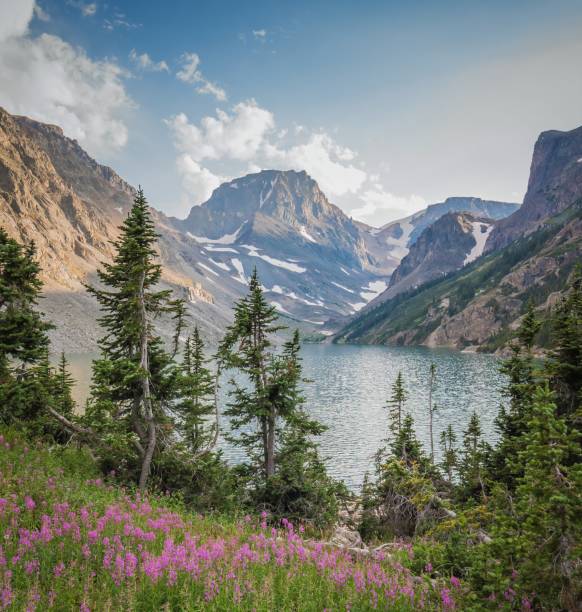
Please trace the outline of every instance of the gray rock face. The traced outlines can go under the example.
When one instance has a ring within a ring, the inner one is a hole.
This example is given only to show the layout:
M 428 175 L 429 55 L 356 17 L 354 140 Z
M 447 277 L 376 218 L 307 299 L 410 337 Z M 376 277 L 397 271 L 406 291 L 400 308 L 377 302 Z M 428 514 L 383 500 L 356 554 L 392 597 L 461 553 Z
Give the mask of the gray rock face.
M 560 213 L 576 201 L 582 199 L 582 127 L 565 132 L 554 130 L 541 133 L 534 147 L 528 186 L 524 201 L 520 209 L 497 225 L 487 242 L 486 250 L 490 251 L 502 248 L 517 238 L 531 233 L 541 226 L 549 217 Z
M 446 213 L 435 222 L 424 229 L 416 241 L 412 243 L 409 253 L 405 256 L 391 278 L 388 292 L 393 296 L 411 287 L 415 287 L 433 279 L 459 269 L 482 254 L 486 239 L 495 222 L 483 217 L 476 217 L 467 213 Z
M 202 250 L 201 264 L 207 268 L 207 278 L 216 282 L 234 282 L 244 286 L 252 271 L 256 267 L 269 299 L 282 314 L 309 323 L 314 331 L 327 331 L 325 322 L 354 313 L 386 287 L 387 277 L 374 265 L 358 226 L 337 207 L 329 202 L 314 180 L 304 172 L 286 171 L 265 171 L 243 177 L 221 185 L 206 203 L 193 208 L 186 220 L 172 220 L 174 226 Z
M 505 218 L 519 209 L 519 204 L 486 200 L 474 197 L 451 197 L 442 202 L 430 205 L 425 209 L 403 219 L 389 223 L 379 229 L 374 229 L 364 224 L 360 224 L 367 248 L 375 264 L 387 272 L 393 272 L 398 265 L 425 230 L 447 213 L 466 212 L 475 216 L 495 220 Z

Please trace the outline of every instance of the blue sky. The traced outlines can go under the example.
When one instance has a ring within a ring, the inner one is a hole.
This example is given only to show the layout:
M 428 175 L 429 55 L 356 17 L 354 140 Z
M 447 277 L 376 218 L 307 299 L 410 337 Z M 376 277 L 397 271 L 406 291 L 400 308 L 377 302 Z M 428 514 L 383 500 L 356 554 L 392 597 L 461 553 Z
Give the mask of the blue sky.
M 191 205 L 200 204 L 221 181 L 266 167 L 305 169 L 319 182 L 330 199 L 356 218 L 378 225 L 451 195 L 472 195 L 520 202 L 525 190 L 533 145 L 540 130 L 571 129 L 582 124 L 582 40 L 582 2 L 576 0 L 361 2 L 185 2 L 51 0 L 0 0 L 0 103 L 9 110 L 59 124 L 99 160 L 111 165 L 132 184 L 142 183 L 154 206 L 183 217 Z

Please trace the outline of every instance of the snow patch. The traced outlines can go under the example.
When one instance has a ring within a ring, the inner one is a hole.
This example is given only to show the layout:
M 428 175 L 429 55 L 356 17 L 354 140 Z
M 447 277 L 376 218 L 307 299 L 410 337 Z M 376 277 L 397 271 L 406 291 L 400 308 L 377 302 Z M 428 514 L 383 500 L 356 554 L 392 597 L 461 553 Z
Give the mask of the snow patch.
M 582 163 L 582 157 L 578 159 L 577 158 L 577 163 Z
M 351 304 L 351 306 L 354 312 L 358 312 L 360 310 L 365 306 L 366 306 L 366 302 L 363 302 L 359 303 Z
M 121 207 L 116 207 L 115 210 L 117 210 L 121 215 L 123 212 L 123 208 Z
M 231 277 L 245 285 L 249 284 L 244 274 L 244 268 L 240 260 L 236 258 L 231 259 L 231 263 L 235 269 L 238 273 L 238 277 Z
M 346 270 L 346 269 L 341 266 L 340 267 L 341 271 L 345 274 L 349 276 L 350 276 L 350 272 Z
M 476 242 L 475 246 L 473 247 L 464 260 L 463 265 L 467 265 L 482 255 L 487 239 L 493 228 L 493 224 L 486 224 L 482 222 L 471 222 L 473 236 Z M 482 226 L 487 227 L 483 233 Z
M 282 305 L 275 301 L 271 301 L 270 303 L 275 309 L 284 314 L 286 314 L 292 316 L 290 312 L 285 309 Z
M 314 243 L 316 243 L 316 241 L 307 231 L 304 225 L 300 225 L 300 234 L 308 241 Z
M 203 249 L 214 252 L 228 252 L 238 254 L 238 251 L 230 247 L 218 247 L 209 245 L 205 245 Z
M 272 193 L 275 184 L 278 178 L 278 175 L 276 178 L 271 180 L 270 188 L 266 195 L 264 197 L 263 194 L 263 190 L 261 190 L 259 206 L 261 209 L 263 205 L 268 199 Z
M 248 255 L 251 257 L 256 257 L 261 259 L 274 266 L 282 268 L 292 272 L 298 273 L 302 273 L 306 272 L 306 268 L 304 268 L 292 262 L 278 259 L 259 253 L 259 249 L 257 247 L 250 245 L 240 245 L 249 251 Z
M 340 284 L 333 281 L 331 281 L 331 284 L 335 285 L 336 287 L 340 288 L 345 291 L 349 292 L 353 294 L 355 293 L 354 291 Z
M 408 218 L 398 223 L 402 232 L 401 238 L 395 238 L 391 236 L 387 237 L 385 241 L 387 245 L 391 247 L 391 253 L 396 257 L 400 259 L 404 258 L 408 254 L 409 250 L 408 245 L 410 237 L 415 227 Z
M 368 285 L 360 292 L 361 297 L 368 302 L 375 298 L 381 293 L 387 289 L 387 283 L 383 280 L 377 280 L 375 281 L 370 281 Z
M 201 262 L 199 262 L 199 265 L 207 271 L 214 275 L 218 277 L 220 275 L 215 271 L 213 270 L 208 266 Z
M 230 234 L 226 234 L 221 237 L 216 239 L 212 239 L 207 237 L 196 236 L 187 231 L 188 236 L 193 239 L 200 243 L 219 244 L 227 245 L 228 244 L 233 244 L 236 240 L 244 224 L 244 222 L 234 233 Z
M 209 257 L 210 258 L 208 258 L 211 263 L 227 272 L 231 270 L 230 269 L 227 264 L 223 263 L 224 262 L 219 262 Z

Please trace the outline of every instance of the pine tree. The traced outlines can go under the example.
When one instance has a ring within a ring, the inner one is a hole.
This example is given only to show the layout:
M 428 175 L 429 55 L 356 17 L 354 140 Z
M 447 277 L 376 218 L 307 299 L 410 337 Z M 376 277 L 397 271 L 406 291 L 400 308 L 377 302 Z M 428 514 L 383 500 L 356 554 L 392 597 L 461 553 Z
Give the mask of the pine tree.
M 442 458 L 441 466 L 447 476 L 447 479 L 450 485 L 453 480 L 453 475 L 454 471 L 457 467 L 458 460 L 456 447 L 457 437 L 453 429 L 451 424 L 449 424 L 446 430 L 441 432 L 441 436 L 440 438 L 443 460 Z
M 427 459 L 423 451 L 422 446 L 416 435 L 413 417 L 409 414 L 405 414 L 400 427 L 396 436 L 391 443 L 391 452 L 394 457 L 403 461 L 408 466 L 415 464 L 419 464 L 426 468 Z
M 459 472 L 461 489 L 465 498 L 485 496 L 485 484 L 484 479 L 485 475 L 484 464 L 487 451 L 487 447 L 482 438 L 482 432 L 479 418 L 476 412 L 473 412 L 469 421 L 467 428 L 464 433 L 460 460 L 459 465 Z
M 582 265 L 579 265 L 574 272 L 569 290 L 563 298 L 557 308 L 552 323 L 552 344 L 554 348 L 551 352 L 548 367 L 551 386 L 555 393 L 559 414 L 571 417 L 577 412 L 582 404 Z
M 130 212 L 122 224 L 119 238 L 113 244 L 116 251 L 112 264 L 106 263 L 97 274 L 103 288 L 89 286 L 87 290 L 96 297 L 104 313 L 99 321 L 106 333 L 99 343 L 102 356 L 93 363 L 93 380 L 91 408 L 88 415 L 90 424 L 116 438 L 118 444 L 136 447 L 139 457 L 139 485 L 143 490 L 146 486 L 158 440 L 158 428 L 167 420 L 166 410 L 176 395 L 175 374 L 172 359 L 163 348 L 161 340 L 154 332 L 153 320 L 163 314 L 175 314 L 182 310 L 180 300 L 171 300 L 171 290 L 155 290 L 161 276 L 161 267 L 157 260 L 156 246 L 157 235 L 143 191 L 139 188 Z
M 508 410 L 502 405 L 496 419 L 495 424 L 500 436 L 497 446 L 490 454 L 487 461 L 489 471 L 497 482 L 503 482 L 511 491 L 519 474 L 515 474 L 514 467 L 520 465 L 514 461 L 523 445 L 523 435 L 526 430 L 531 413 L 534 391 L 540 375 L 536 370 L 532 351 L 536 335 L 540 328 L 540 322 L 537 317 L 532 303 L 530 303 L 517 331 L 515 341 L 511 344 L 511 357 L 502 363 L 501 372 L 507 376 L 508 383 L 504 390 L 504 394 L 509 400 Z
M 267 303 L 255 269 L 250 279 L 248 295 L 238 301 L 235 307 L 233 324 L 228 328 L 224 338 L 219 347 L 217 355 L 220 367 L 237 368 L 248 377 L 251 385 L 249 389 L 236 385 L 231 395 L 232 400 L 226 412 L 234 429 L 239 431 L 238 437 L 232 439 L 233 443 L 243 447 L 254 460 L 258 460 L 259 455 L 262 470 L 266 479 L 274 475 L 275 469 L 275 447 L 277 412 L 278 407 L 270 396 L 270 378 L 272 374 L 273 360 L 270 350 L 272 344 L 270 336 L 282 328 L 274 323 L 277 319 L 276 309 Z M 248 425 L 259 425 L 255 430 L 246 431 Z
M 497 587 L 503 589 L 508 584 L 514 568 L 519 569 L 511 586 L 525 594 L 536 593 L 538 600 L 536 609 L 554 609 L 560 602 L 560 609 L 575 610 L 582 599 L 582 568 L 579 561 L 582 551 L 582 522 L 580 511 L 582 504 L 582 463 L 568 466 L 571 456 L 581 456 L 580 436 L 576 430 L 569 427 L 566 418 L 558 416 L 554 394 L 545 386 L 536 390 L 522 450 L 515 459 L 520 465 L 515 471 L 522 474 L 518 479 L 514 497 L 509 507 L 496 512 L 492 533 L 494 551 L 486 550 L 487 557 L 502 560 L 506 584 Z
M 180 376 L 181 398 L 175 409 L 179 416 L 180 429 L 191 454 L 196 455 L 205 449 L 209 448 L 217 433 L 218 424 L 216 422 L 211 429 L 208 424 L 209 416 L 215 413 L 215 404 L 214 400 L 215 386 L 214 378 L 209 369 L 205 367 L 204 346 L 197 326 L 195 326 L 192 335 L 187 338 L 184 353 Z
M 74 384 L 74 380 L 69 370 L 69 364 L 63 350 L 61 357 L 53 375 L 53 394 L 55 409 L 62 415 L 68 418 L 74 414 L 75 403 L 72 396 L 72 389 Z
M 391 396 L 387 403 L 389 409 L 390 429 L 394 438 L 398 436 L 401 430 L 403 414 L 403 408 L 408 396 L 404 384 L 404 379 L 400 370 L 392 386 Z
M 40 375 L 46 365 L 48 373 L 48 349 L 49 343 L 47 331 L 52 327 L 36 309 L 42 286 L 39 276 L 40 268 L 35 259 L 36 252 L 33 244 L 21 245 L 0 228 L 0 419 L 7 423 L 28 424 L 41 418 L 46 408 L 45 400 L 49 393 L 49 387 L 43 386 L 47 381 Z
M 0 227 L 0 383 L 7 381 L 11 369 L 10 362 L 17 362 L 20 369 L 43 359 L 49 344 L 47 332 L 52 326 L 44 320 L 36 308 L 42 287 L 42 283 L 39 277 L 40 269 L 35 259 L 36 251 L 34 244 L 22 245 L 10 238 L 4 229 Z

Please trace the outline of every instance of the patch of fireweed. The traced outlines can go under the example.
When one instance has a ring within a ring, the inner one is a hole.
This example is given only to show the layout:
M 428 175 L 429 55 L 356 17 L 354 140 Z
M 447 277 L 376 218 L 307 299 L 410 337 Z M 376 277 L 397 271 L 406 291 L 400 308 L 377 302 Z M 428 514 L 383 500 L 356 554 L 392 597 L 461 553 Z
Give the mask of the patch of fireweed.
M 91 474 L 78 451 L 52 451 L 39 447 L 28 449 L 24 443 L 8 435 L 0 437 L 0 532 L 4 535 L 0 544 L 0 608 L 16 610 L 85 610 L 121 609 L 142 610 L 193 610 L 203 608 L 213 610 L 272 610 L 463 609 L 464 589 L 460 583 L 431 581 L 429 573 L 416 577 L 398 558 L 381 552 L 365 556 L 305 538 L 302 526 L 285 519 L 275 527 L 270 525 L 266 514 L 225 522 L 175 509 L 165 499 L 131 494 L 110 485 Z M 78 454 L 83 469 L 75 473 L 73 459 Z

